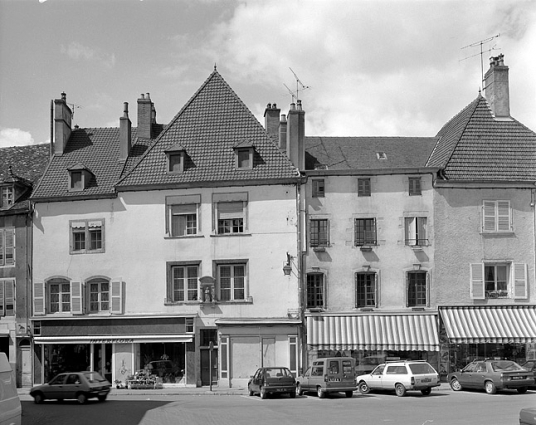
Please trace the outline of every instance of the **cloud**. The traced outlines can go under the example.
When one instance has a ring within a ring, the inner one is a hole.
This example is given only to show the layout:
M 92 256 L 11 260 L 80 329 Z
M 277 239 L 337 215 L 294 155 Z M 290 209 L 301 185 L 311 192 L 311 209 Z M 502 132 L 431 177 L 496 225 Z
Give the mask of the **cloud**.
M 24 146 L 31 145 L 36 143 L 29 132 L 24 131 L 20 129 L 12 128 L 0 128 L 0 148 L 6 147 L 19 146 Z
M 61 45 L 61 53 L 66 55 L 75 60 L 82 60 L 94 62 L 98 62 L 102 64 L 108 68 L 114 68 L 116 60 L 115 58 L 115 54 L 110 54 L 100 51 L 100 49 L 95 49 L 88 47 L 76 42 L 72 42 L 67 46 Z

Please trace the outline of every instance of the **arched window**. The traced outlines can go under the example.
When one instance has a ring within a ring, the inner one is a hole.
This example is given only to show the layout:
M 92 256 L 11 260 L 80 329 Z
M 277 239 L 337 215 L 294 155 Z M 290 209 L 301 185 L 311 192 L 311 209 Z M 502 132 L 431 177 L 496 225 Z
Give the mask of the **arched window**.
M 108 280 L 101 278 L 95 278 L 87 281 L 87 286 L 89 301 L 89 313 L 108 312 L 110 309 L 110 284 Z

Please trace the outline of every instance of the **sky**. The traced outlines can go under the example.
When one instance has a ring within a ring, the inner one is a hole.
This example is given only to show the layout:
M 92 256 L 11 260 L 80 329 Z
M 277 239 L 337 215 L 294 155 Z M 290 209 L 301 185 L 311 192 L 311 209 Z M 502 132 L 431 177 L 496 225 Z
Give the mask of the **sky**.
M 83 128 L 118 127 L 124 103 L 128 101 L 132 125 L 136 127 L 137 101 L 141 93 L 149 93 L 157 113 L 157 122 L 167 125 L 214 70 L 214 66 L 241 99 L 263 125 L 265 105 L 276 103 L 284 114 L 296 95 L 301 99 L 305 115 L 305 136 L 435 136 L 444 124 L 477 97 L 482 86 L 482 71 L 489 69 L 489 57 L 502 54 L 509 69 L 511 116 L 536 132 L 536 79 L 534 54 L 536 50 L 536 1 L 480 0 L 446 1 L 428 0 L 117 0 L 0 0 L 0 147 L 46 143 L 50 141 L 50 103 L 64 92 L 74 112 L 73 123 Z

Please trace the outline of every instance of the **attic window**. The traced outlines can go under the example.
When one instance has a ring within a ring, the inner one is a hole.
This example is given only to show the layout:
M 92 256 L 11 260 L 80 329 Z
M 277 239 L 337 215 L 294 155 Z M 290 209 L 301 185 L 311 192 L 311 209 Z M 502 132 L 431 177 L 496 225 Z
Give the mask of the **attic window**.
M 253 158 L 253 148 L 239 148 L 241 149 L 236 149 L 236 167 L 239 169 L 250 169 L 252 168 Z
M 180 173 L 184 172 L 185 166 L 184 168 L 185 160 L 185 148 L 179 145 L 175 145 L 170 149 L 165 151 L 167 158 L 167 173 Z
M 377 159 L 380 160 L 386 160 L 387 158 L 387 156 L 385 152 L 376 152 Z
M 4 186 L 0 188 L 1 200 L 0 209 L 5 209 L 9 208 L 13 205 L 14 201 L 14 190 L 13 186 Z
M 78 164 L 68 169 L 69 175 L 69 191 L 82 191 L 88 187 L 92 174 L 89 170 L 87 170 L 82 164 Z

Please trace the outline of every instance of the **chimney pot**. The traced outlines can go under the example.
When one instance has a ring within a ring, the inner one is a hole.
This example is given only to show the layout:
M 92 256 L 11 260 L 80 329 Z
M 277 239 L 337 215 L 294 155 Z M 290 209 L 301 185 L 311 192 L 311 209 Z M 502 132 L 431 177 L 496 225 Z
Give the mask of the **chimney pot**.
M 122 115 L 126 118 L 128 118 L 128 102 L 124 102 L 124 115 Z

